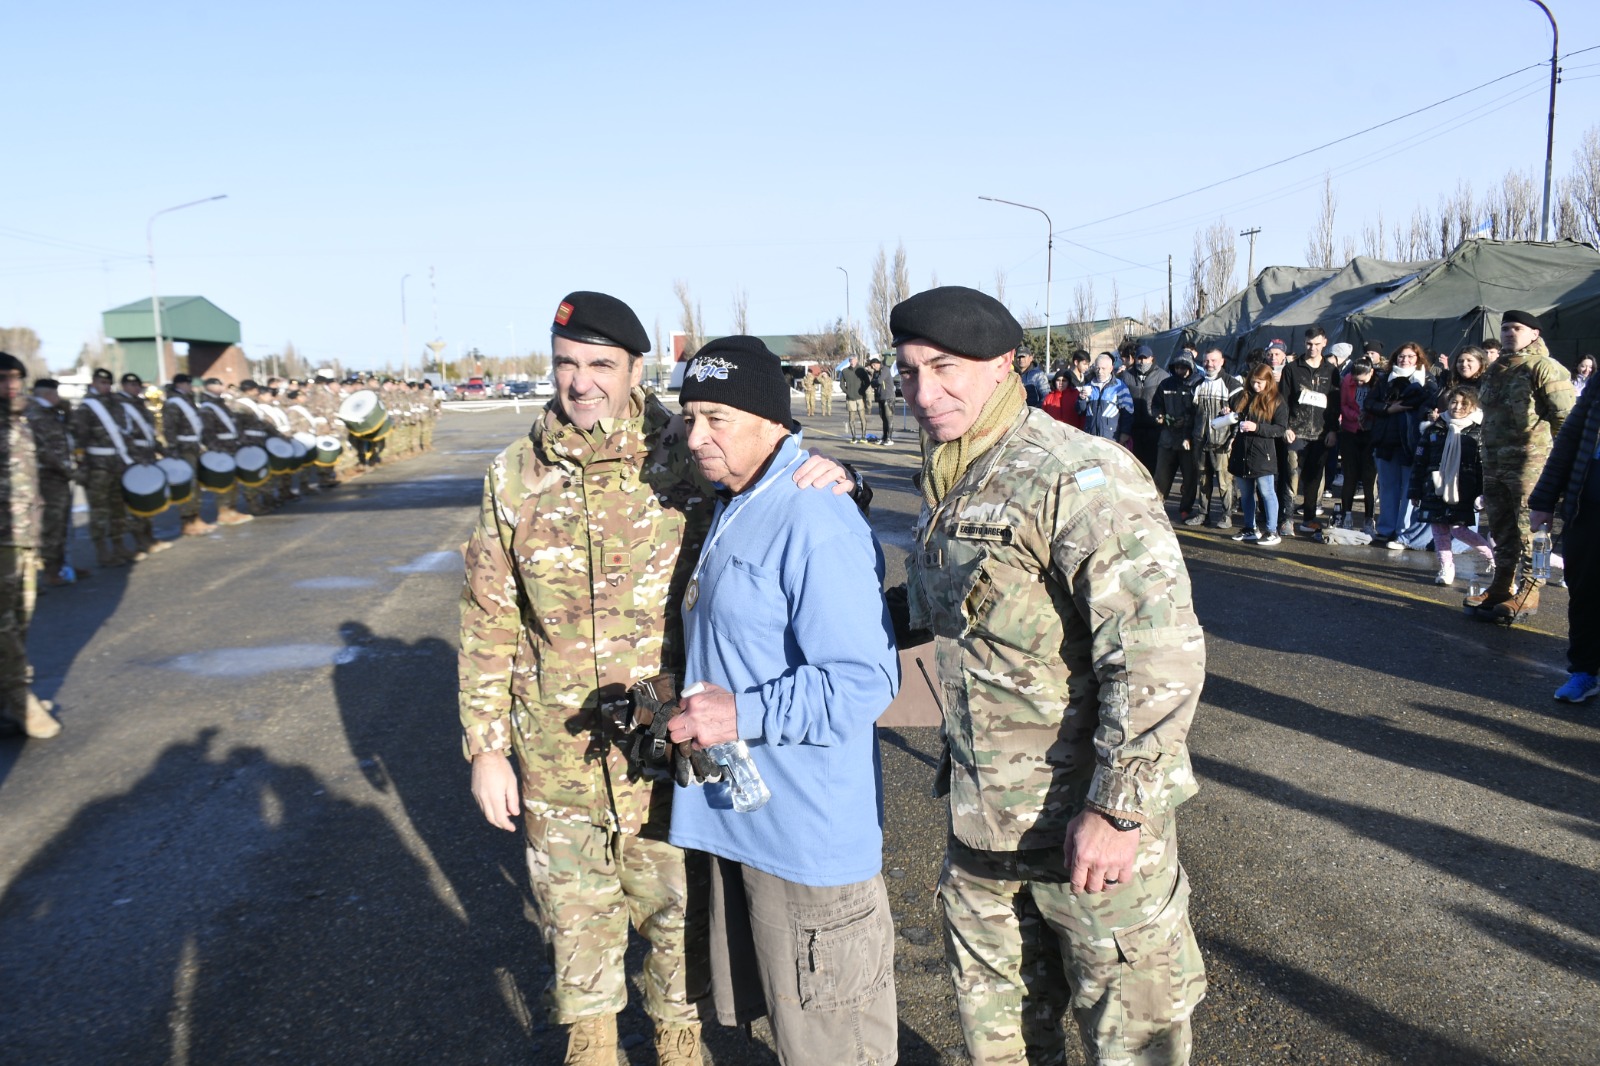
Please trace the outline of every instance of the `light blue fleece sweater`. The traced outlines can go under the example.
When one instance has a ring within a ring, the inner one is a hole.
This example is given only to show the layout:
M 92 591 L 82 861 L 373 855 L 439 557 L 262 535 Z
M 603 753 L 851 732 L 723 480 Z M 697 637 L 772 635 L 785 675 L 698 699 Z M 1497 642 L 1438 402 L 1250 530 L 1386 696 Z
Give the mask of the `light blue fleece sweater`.
M 800 884 L 831 887 L 862 881 L 880 872 L 882 852 L 882 786 L 875 722 L 899 688 L 898 657 L 882 589 L 884 557 L 865 520 L 849 497 L 795 486 L 792 476 L 802 458 L 796 436 L 785 439 L 763 477 L 744 493 L 720 502 L 699 566 L 699 599 L 683 608 L 686 643 L 685 687 L 702 680 L 736 693 L 737 725 L 773 798 L 755 813 L 735 812 L 726 783 L 676 788 L 670 840 L 678 846 L 706 851 Z

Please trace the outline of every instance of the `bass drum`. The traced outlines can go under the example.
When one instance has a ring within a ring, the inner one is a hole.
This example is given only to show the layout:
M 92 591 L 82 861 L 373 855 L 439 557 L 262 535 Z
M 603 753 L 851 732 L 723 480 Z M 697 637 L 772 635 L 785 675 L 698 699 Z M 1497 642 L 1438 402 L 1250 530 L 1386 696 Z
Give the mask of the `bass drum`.
M 224 452 L 208 452 L 201 453 L 199 460 L 199 474 L 198 479 L 202 488 L 213 493 L 225 493 L 234 489 L 236 474 L 236 464 L 233 456 Z
M 124 502 L 131 513 L 142 518 L 152 517 L 162 512 L 169 504 L 166 473 L 156 464 L 140 463 L 131 466 L 125 470 L 121 478 L 121 489 Z
M 313 461 L 317 447 L 317 438 L 315 434 L 305 431 L 301 431 L 293 434 L 292 440 L 296 445 L 297 469 L 309 462 Z
M 343 448 L 342 444 L 338 437 L 331 435 L 324 435 L 316 439 L 315 457 L 314 461 L 317 466 L 325 468 L 330 468 L 336 465 Z
M 337 415 L 347 426 L 352 434 L 359 436 L 367 436 L 372 434 L 386 418 L 386 413 L 376 393 L 370 390 L 360 390 L 347 397 L 342 401 Z
M 168 489 L 168 497 L 170 505 L 177 505 L 189 502 L 195 494 L 194 471 L 186 460 L 173 457 L 159 459 L 156 465 L 162 470 L 166 478 Z
M 292 451 L 292 469 L 297 471 L 304 467 L 313 453 L 297 436 L 289 441 Z
M 280 437 L 269 437 L 266 441 L 265 447 L 268 454 L 270 471 L 274 474 L 291 473 L 294 468 L 294 450 L 291 441 Z
M 267 479 L 270 463 L 268 452 L 264 448 L 254 445 L 246 445 L 235 452 L 236 474 L 239 482 L 247 487 L 254 488 L 264 483 Z

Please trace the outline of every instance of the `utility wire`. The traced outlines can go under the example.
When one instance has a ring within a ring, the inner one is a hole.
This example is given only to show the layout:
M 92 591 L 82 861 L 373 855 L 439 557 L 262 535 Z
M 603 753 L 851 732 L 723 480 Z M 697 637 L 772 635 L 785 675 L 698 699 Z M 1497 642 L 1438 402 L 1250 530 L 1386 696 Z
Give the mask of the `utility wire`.
M 1158 201 L 1055 232 L 1058 237 L 1063 233 L 1077 231 L 1173 202 L 1241 179 L 1307 156 L 1425 112 L 1530 70 L 1543 66 L 1545 62 L 1539 62 L 1524 67 L 1406 113 L 1264 165 Z

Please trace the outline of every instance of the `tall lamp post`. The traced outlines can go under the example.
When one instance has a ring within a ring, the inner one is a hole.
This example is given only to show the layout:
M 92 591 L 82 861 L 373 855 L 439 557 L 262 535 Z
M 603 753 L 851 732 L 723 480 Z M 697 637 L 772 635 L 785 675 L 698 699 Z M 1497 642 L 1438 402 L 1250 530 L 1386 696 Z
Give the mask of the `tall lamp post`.
M 1558 63 L 1559 30 L 1552 13 L 1542 0 L 1531 0 L 1545 13 L 1550 22 L 1552 30 L 1552 48 L 1546 154 L 1540 236 L 1541 241 L 1548 240 L 1553 160 L 1553 144 L 1556 98 L 1559 68 Z
M 1048 373 L 1052 365 L 1050 352 L 1052 328 L 1050 307 L 1053 249 L 1053 224 L 1048 213 L 1041 208 L 1003 199 L 987 196 L 979 196 L 980 200 L 999 203 L 1035 211 L 1044 216 L 1047 222 L 1047 267 L 1045 331 L 1046 337 L 1045 365 Z
M 147 257 L 151 274 L 153 323 L 158 377 L 163 376 L 165 371 L 164 346 L 158 283 L 153 250 L 153 224 L 156 218 L 175 211 L 226 198 L 226 193 L 163 209 L 151 215 L 147 222 Z
M 845 321 L 847 334 L 847 355 L 854 354 L 854 342 L 853 321 L 851 317 L 849 271 L 841 266 L 836 266 L 845 276 L 845 289 L 846 311 Z

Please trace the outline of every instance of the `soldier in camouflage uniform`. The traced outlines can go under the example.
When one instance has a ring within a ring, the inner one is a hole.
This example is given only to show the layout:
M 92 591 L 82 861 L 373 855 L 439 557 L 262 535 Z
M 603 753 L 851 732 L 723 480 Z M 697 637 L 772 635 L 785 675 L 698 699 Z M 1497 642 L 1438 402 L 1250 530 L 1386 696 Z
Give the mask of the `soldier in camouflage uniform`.
M 252 379 L 241 381 L 228 407 L 239 427 L 240 447 L 253 446 L 265 449 L 267 439 L 276 432 L 267 421 L 256 398 L 261 386 Z M 247 512 L 253 515 L 265 515 L 281 504 L 270 473 L 260 484 L 252 486 L 240 482 Z
M 894 308 L 891 318 L 905 398 L 924 431 L 923 497 L 908 577 L 913 624 L 933 630 L 946 753 L 940 781 L 950 798 L 950 834 L 939 891 L 945 914 L 946 950 L 967 1047 L 974 1064 L 1060 1063 L 1065 1055 L 1064 1011 L 1071 1007 L 1092 1064 L 1187 1063 L 1191 1049 L 1189 1018 L 1205 991 L 1204 969 L 1188 916 L 1189 884 L 1175 853 L 1174 811 L 1197 790 L 1185 742 L 1204 679 L 1204 644 L 1180 550 L 1149 475 L 1128 452 L 1030 409 L 1011 363 L 1022 329 L 999 302 L 972 289 L 949 287 L 922 292 Z
M 242 445 L 243 438 L 241 428 L 228 404 L 224 385 L 219 378 L 210 377 L 203 380 L 204 391 L 197 404 L 203 427 L 202 442 L 204 451 L 234 455 Z M 239 525 L 253 520 L 252 515 L 240 511 L 235 504 L 243 488 L 236 481 L 230 488 L 218 495 L 218 525 Z
M 120 477 L 132 460 L 123 437 L 119 406 L 113 395 L 111 372 L 102 368 L 94 370 L 89 392 L 75 410 L 71 427 L 73 440 L 78 450 L 78 470 L 84 486 L 89 513 L 89 527 L 98 562 L 102 566 L 122 566 L 132 561 L 133 553 L 126 551 L 124 541 L 129 517 L 121 496 Z
M 60 726 L 50 713 L 50 703 L 38 699 L 30 689 L 33 676 L 26 649 L 27 632 L 35 602 L 41 510 L 33 434 L 25 415 L 24 364 L 12 354 L 0 352 L 0 443 L 4 443 L 0 466 L 7 473 L 0 485 L 0 699 L 5 700 L 0 716 L 34 738 L 49 738 L 59 733 Z
M 1528 499 L 1549 456 L 1553 442 L 1575 401 L 1569 372 L 1547 352 L 1539 319 L 1526 312 L 1514 310 L 1504 313 L 1501 330 L 1504 355 L 1483 372 L 1479 399 L 1483 414 L 1482 433 L 1484 514 L 1495 552 L 1494 580 L 1481 596 L 1468 597 L 1464 603 L 1482 619 L 1509 625 L 1537 611 L 1542 581 L 1525 575 L 1531 559 Z
M 353 463 L 345 425 L 337 416 L 340 403 L 342 398 L 330 377 L 319 372 L 309 393 L 307 406 L 319 421 L 316 432 L 321 436 L 334 436 L 342 445 L 339 457 L 332 467 L 318 467 L 320 484 L 323 489 L 331 489 L 339 483 L 339 471 L 347 470 Z
M 142 378 L 130 372 L 122 375 L 120 391 L 113 395 L 120 406 L 116 409 L 122 421 L 122 434 L 125 446 L 133 464 L 153 464 L 158 459 L 156 434 L 153 417 L 145 403 Z M 149 555 L 172 548 L 172 542 L 156 539 L 150 517 L 130 513 L 123 504 L 127 527 L 135 542 L 134 561 L 141 561 Z
M 201 518 L 201 493 L 198 487 L 199 458 L 204 445 L 204 420 L 196 406 L 191 375 L 180 373 L 175 375 L 168 389 L 168 395 L 164 403 L 161 424 L 165 455 L 182 460 L 190 466 L 192 491 L 188 500 L 179 505 L 183 535 L 197 536 L 211 532 L 215 528 Z
M 53 587 L 71 583 L 68 573 L 68 543 L 72 528 L 72 489 L 76 468 L 69 425 L 71 406 L 59 397 L 57 381 L 43 377 L 34 382 L 34 399 L 27 405 L 26 419 L 32 432 L 38 467 L 38 485 L 42 508 L 40 539 L 40 550 L 45 583 Z M 74 576 L 88 576 L 89 571 L 79 568 Z

